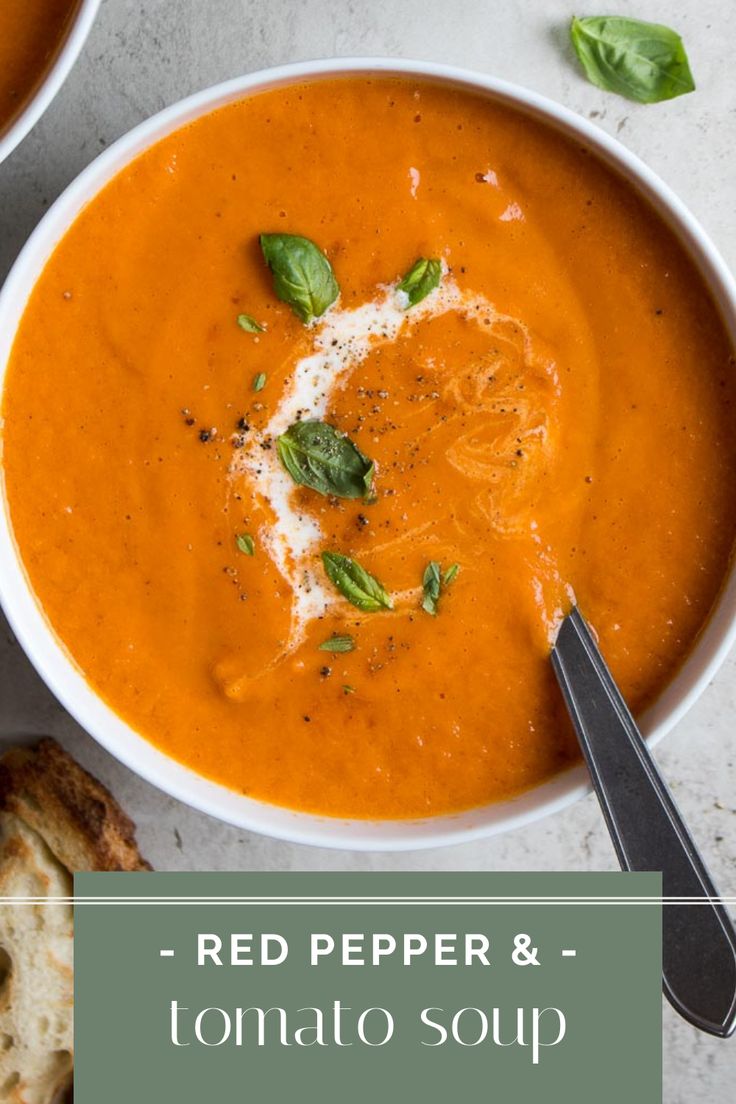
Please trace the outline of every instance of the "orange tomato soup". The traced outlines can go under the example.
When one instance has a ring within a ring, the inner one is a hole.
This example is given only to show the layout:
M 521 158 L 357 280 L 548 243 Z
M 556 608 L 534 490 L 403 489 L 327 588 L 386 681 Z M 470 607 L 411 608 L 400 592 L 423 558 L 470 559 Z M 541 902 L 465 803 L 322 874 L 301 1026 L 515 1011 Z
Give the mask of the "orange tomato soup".
M 442 814 L 506 798 L 552 777 L 578 756 L 550 667 L 549 648 L 563 613 L 577 599 L 634 711 L 650 703 L 672 678 L 709 615 L 729 563 L 736 519 L 736 445 L 732 348 L 706 288 L 676 239 L 635 192 L 582 147 L 511 109 L 445 86 L 353 78 L 283 88 L 234 103 L 181 129 L 134 161 L 83 211 L 49 261 L 31 297 L 16 339 L 4 393 L 4 469 L 12 523 L 30 581 L 54 629 L 95 690 L 133 727 L 174 758 L 235 790 L 274 803 L 327 814 L 379 818 Z M 281 466 L 276 440 L 294 420 L 316 417 L 339 429 L 375 466 L 375 501 L 330 497 L 294 483 Z M 325 251 L 340 287 L 339 301 L 308 326 L 278 297 L 258 243 L 263 232 L 303 234 Z M 323 551 L 349 556 L 383 585 L 393 608 L 357 609 L 324 574 Z M 420 257 L 442 261 L 440 285 L 409 309 L 396 284 Z M 441 589 L 434 613 L 422 609 L 427 565 L 460 569 Z M 334 633 L 351 639 L 351 651 L 320 650 Z M 236 322 L 244 313 L 264 328 L 247 333 Z
M 72 17 L 78 6 L 78 0 L 1 0 L 0 5 L 0 134 L 23 108 L 43 78 L 65 35 Z

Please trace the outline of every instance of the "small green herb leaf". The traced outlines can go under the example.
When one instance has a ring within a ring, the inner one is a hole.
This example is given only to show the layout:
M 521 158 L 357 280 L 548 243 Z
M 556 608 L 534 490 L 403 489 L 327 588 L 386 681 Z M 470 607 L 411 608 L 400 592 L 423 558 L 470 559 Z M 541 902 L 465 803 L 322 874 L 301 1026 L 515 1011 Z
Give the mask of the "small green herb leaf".
M 453 582 L 459 571 L 459 564 L 455 563 L 449 566 L 443 575 L 441 565 L 436 561 L 430 561 L 425 569 L 423 576 L 423 596 L 421 605 L 422 609 L 433 616 L 437 615 L 440 596 L 443 587 L 447 587 Z
M 255 542 L 253 537 L 247 533 L 238 534 L 235 539 L 239 551 L 248 556 L 253 556 L 255 549 Z
M 319 650 L 326 651 L 332 653 L 347 653 L 353 651 L 356 647 L 354 639 L 351 635 L 347 634 L 342 635 L 334 633 L 331 637 L 319 645 Z
M 267 374 L 262 372 L 254 376 L 252 383 L 252 387 L 253 391 L 258 392 L 263 389 L 267 381 Z
M 419 258 L 404 276 L 397 286 L 399 291 L 403 292 L 407 295 L 408 301 L 406 309 L 417 304 L 439 285 L 442 273 L 441 262 L 436 259 Z
M 460 565 L 457 563 L 453 563 L 445 572 L 443 578 L 443 582 L 445 586 L 449 586 L 453 581 L 457 575 L 460 569 Z
M 437 609 L 440 595 L 441 585 L 441 573 L 440 564 L 435 561 L 430 561 L 425 570 L 423 576 L 423 590 L 422 609 L 434 617 L 437 613 Z
M 322 559 L 325 571 L 329 579 L 350 603 L 365 612 L 376 612 L 382 609 L 392 609 L 392 603 L 390 597 L 380 582 L 350 557 L 334 552 L 323 552 Z
M 315 243 L 304 237 L 288 234 L 261 234 L 260 243 L 264 258 L 273 273 L 274 289 L 278 298 L 287 303 L 303 323 L 308 324 L 321 316 L 335 301 L 339 294 L 339 287 L 328 259 Z
M 344 693 L 347 695 L 352 694 L 356 692 L 354 687 L 348 684 L 343 684 L 342 688 Z
M 297 484 L 307 486 L 324 495 L 334 495 L 341 498 L 370 500 L 373 489 L 374 465 L 347 436 L 341 433 L 333 426 L 317 420 L 295 422 L 277 441 L 278 454 L 282 464 Z
M 261 325 L 251 316 L 244 313 L 242 313 L 237 316 L 237 323 L 245 332 L 252 333 L 258 333 L 265 332 L 265 327 Z
M 680 36 L 667 26 L 616 16 L 573 18 L 570 31 L 573 46 L 589 80 L 598 87 L 641 103 L 661 102 L 692 91 L 695 87 L 686 52 Z

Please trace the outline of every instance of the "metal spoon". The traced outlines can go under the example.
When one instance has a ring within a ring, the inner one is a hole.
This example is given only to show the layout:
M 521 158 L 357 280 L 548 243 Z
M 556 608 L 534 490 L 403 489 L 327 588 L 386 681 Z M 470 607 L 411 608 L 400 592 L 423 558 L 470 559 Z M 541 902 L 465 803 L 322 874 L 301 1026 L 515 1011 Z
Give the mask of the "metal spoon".
M 736 1029 L 736 931 L 693 841 L 580 612 L 575 608 L 562 624 L 552 655 L 552 662 L 622 868 L 629 871 L 662 871 L 663 898 L 695 899 L 693 904 L 665 902 L 663 910 L 663 989 L 670 1003 L 685 1019 L 703 1031 L 725 1038 Z

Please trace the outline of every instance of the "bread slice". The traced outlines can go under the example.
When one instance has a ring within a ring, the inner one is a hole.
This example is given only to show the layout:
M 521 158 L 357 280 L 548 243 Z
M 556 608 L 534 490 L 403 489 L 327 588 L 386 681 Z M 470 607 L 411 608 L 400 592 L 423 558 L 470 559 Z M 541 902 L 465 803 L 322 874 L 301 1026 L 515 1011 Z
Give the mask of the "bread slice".
M 9 1104 L 57 1104 L 71 1088 L 73 1063 L 73 911 L 69 901 L 7 904 L 2 898 L 19 897 L 44 898 L 72 896 L 74 870 L 150 870 L 137 849 L 133 825 L 106 788 L 76 763 L 54 740 L 44 739 L 34 748 L 13 748 L 0 759 L 0 1101 Z
M 18 1104 L 51 1104 L 70 1083 L 72 1071 L 73 931 L 72 908 L 69 903 L 25 905 L 0 904 L 0 966 L 4 975 L 0 992 L 0 1099 Z M 38 834 L 12 813 L 1 813 L 0 818 L 0 894 L 4 897 L 31 897 L 71 896 L 71 874 L 56 860 Z
M 32 748 L 19 747 L 8 751 L 0 760 L 0 809 L 13 813 L 40 834 L 56 858 L 70 871 L 123 871 L 150 870 L 150 865 L 140 856 L 135 839 L 135 827 L 106 788 L 85 770 L 52 739 L 46 738 Z

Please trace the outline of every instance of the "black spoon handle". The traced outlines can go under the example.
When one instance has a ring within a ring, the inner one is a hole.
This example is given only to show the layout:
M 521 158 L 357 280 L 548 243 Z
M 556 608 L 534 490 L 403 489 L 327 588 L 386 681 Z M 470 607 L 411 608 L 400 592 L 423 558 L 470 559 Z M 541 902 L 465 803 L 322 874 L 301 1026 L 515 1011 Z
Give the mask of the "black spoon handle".
M 631 871 L 662 871 L 664 898 L 696 898 L 695 904 L 667 904 L 663 907 L 663 987 L 668 1000 L 685 1019 L 704 1031 L 725 1038 L 736 1028 L 736 931 L 700 855 L 579 611 L 575 609 L 563 622 L 552 655 L 552 663 L 579 740 L 622 868 Z

